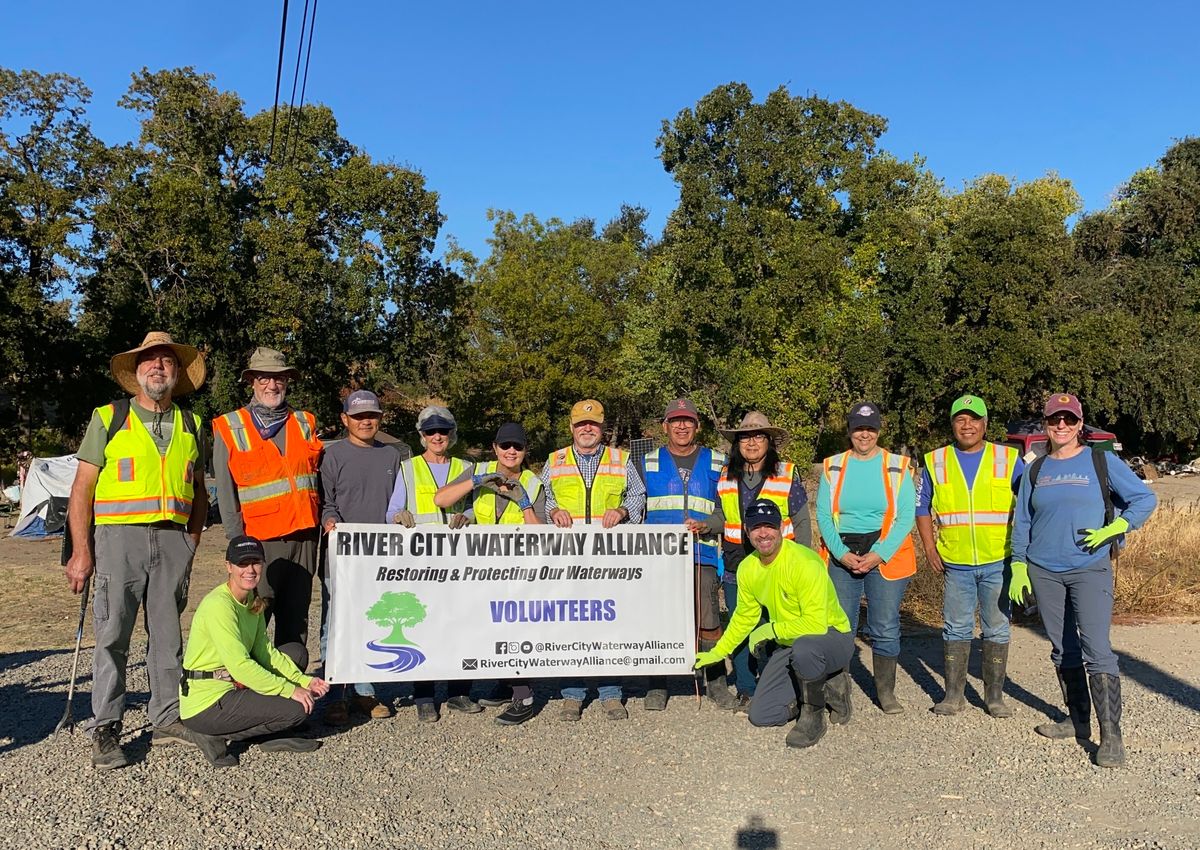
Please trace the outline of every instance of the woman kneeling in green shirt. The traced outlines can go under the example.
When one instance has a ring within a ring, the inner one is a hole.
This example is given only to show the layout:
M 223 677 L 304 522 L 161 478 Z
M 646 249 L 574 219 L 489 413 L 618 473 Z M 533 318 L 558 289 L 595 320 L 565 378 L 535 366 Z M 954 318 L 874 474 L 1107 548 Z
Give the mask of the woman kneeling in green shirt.
M 300 643 L 292 643 L 276 649 L 267 642 L 263 600 L 255 592 L 264 564 L 263 546 L 255 537 L 234 537 L 227 548 L 226 565 L 230 579 L 206 595 L 195 613 L 184 656 L 180 704 L 181 722 L 196 733 L 204 754 L 215 767 L 235 767 L 238 759 L 227 752 L 226 742 L 270 736 L 260 741 L 261 748 L 268 751 L 308 752 L 317 749 L 321 742 L 302 738 L 280 737 L 276 734 L 300 726 L 312 711 L 314 700 L 328 693 L 326 681 L 302 674 L 307 662 L 307 651 Z

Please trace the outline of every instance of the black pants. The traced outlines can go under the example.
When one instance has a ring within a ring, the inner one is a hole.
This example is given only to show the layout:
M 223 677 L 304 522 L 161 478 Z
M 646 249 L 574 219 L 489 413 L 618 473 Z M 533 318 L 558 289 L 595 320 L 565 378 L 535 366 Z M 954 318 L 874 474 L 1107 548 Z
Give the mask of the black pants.
M 264 695 L 247 688 L 231 690 L 215 703 L 194 716 L 182 721 L 189 729 L 226 740 L 237 741 L 288 730 L 302 724 L 307 716 L 302 705 L 291 698 Z M 302 645 L 293 642 L 279 649 L 295 662 L 308 654 Z
M 268 624 L 275 619 L 274 643 L 277 648 L 294 641 L 307 646 L 308 619 L 313 577 L 316 571 L 319 529 L 313 528 L 292 533 L 284 537 L 263 541 L 266 562 L 257 590 L 267 603 L 264 615 Z

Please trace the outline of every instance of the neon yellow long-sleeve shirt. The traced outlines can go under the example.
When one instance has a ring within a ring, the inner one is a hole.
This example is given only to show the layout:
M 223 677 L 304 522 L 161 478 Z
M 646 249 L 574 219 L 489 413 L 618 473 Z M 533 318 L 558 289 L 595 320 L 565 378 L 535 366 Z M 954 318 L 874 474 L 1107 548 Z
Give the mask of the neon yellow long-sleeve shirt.
M 784 539 L 779 553 L 770 565 L 764 565 L 755 551 L 739 564 L 737 572 L 738 601 L 726 631 L 713 650 L 724 656 L 731 654 L 760 622 L 761 607 L 766 607 L 779 644 L 789 645 L 799 636 L 826 633 L 830 627 L 847 634 L 850 630 L 849 619 L 839 604 L 834 586 L 824 562 L 816 552 L 791 540 Z
M 265 619 L 262 613 L 251 613 L 247 605 L 237 601 L 230 592 L 227 584 L 222 584 L 206 595 L 196 610 L 184 655 L 183 668 L 190 670 L 207 671 L 226 670 L 235 681 L 258 693 L 290 698 L 297 686 L 307 687 L 313 678 L 303 674 L 287 656 L 277 651 L 267 640 Z M 181 687 L 180 716 L 185 719 L 195 716 L 215 703 L 235 686 L 231 682 L 217 679 L 188 680 L 186 695 Z

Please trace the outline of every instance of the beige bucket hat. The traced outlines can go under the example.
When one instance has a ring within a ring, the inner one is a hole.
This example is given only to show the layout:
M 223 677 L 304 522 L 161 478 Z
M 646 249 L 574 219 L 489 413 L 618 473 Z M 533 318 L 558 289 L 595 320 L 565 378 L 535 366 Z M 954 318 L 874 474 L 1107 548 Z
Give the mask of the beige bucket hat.
M 128 393 L 136 396 L 141 390 L 136 377 L 137 358 L 143 352 L 154 347 L 168 347 L 173 351 L 179 364 L 177 382 L 172 392 L 173 399 L 183 397 L 199 389 L 206 381 L 206 365 L 202 354 L 194 347 L 174 342 L 167 332 L 153 331 L 147 334 L 139 347 L 112 356 L 110 366 L 114 380 Z
M 253 373 L 258 373 L 286 375 L 293 379 L 298 379 L 301 375 L 295 368 L 288 365 L 284 354 L 276 349 L 260 346 L 255 349 L 250 358 L 247 367 L 241 372 L 241 380 L 249 382 Z
M 736 441 L 740 433 L 753 432 L 760 432 L 767 433 L 778 448 L 789 442 L 790 436 L 783 428 L 771 425 L 767 416 L 760 411 L 749 411 L 743 418 L 736 428 L 719 431 L 723 436 L 732 443 Z

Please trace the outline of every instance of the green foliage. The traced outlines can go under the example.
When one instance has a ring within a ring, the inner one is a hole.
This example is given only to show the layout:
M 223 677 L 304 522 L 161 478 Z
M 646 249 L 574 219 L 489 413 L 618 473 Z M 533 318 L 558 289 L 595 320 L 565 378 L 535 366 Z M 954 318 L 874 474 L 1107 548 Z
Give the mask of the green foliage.
M 396 592 L 390 591 L 382 594 L 380 598 L 364 615 L 379 626 L 393 629 L 383 642 L 390 645 L 399 645 L 416 646 L 404 634 L 403 629 L 416 625 L 423 621 L 427 615 L 427 609 L 415 594 L 408 592 Z

